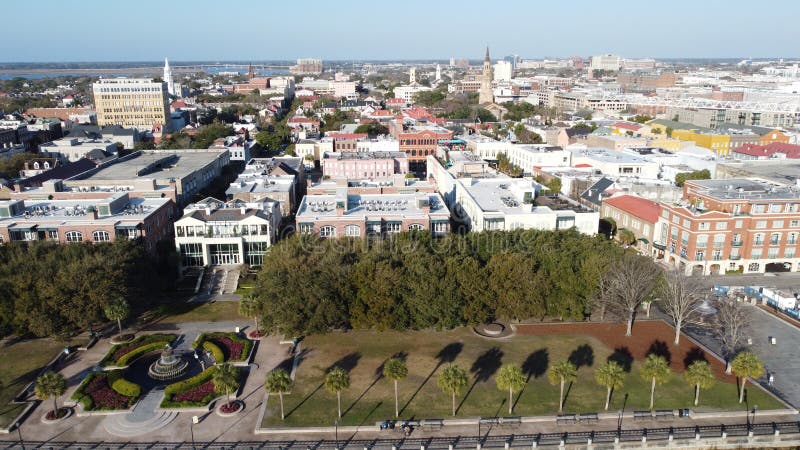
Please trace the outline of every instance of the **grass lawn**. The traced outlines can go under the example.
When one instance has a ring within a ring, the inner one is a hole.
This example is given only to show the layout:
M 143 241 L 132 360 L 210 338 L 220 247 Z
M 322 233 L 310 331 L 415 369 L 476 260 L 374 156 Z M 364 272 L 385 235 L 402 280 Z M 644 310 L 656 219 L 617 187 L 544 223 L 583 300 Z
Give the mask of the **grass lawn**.
M 249 293 L 254 287 L 255 289 L 255 282 L 240 282 L 237 287 L 235 293 L 239 295 L 244 295 Z
M 24 408 L 25 404 L 10 404 L 12 400 L 29 382 L 33 381 L 43 366 L 49 362 L 67 345 L 73 345 L 73 342 L 61 342 L 51 339 L 32 339 L 22 341 L 9 345 L 0 345 L 0 383 L 0 427 L 4 428 L 9 426 L 14 419 Z
M 457 399 L 458 417 L 508 416 L 508 391 L 497 390 L 494 375 L 502 364 L 512 363 L 520 366 L 531 378 L 522 393 L 515 393 L 514 415 L 544 415 L 557 413 L 559 388 L 548 383 L 546 369 L 555 362 L 571 357 L 582 362 L 578 379 L 568 391 L 564 412 L 600 412 L 604 406 L 605 388 L 598 386 L 594 379 L 594 369 L 607 360 L 612 351 L 595 338 L 583 335 L 517 336 L 511 339 L 494 341 L 481 338 L 464 328 L 452 331 L 392 332 L 354 332 L 309 336 L 302 342 L 301 356 L 292 393 L 284 397 L 287 419 L 281 422 L 278 396 L 270 396 L 263 426 L 332 425 L 336 419 L 336 395 L 326 391 L 323 383 L 325 371 L 336 365 L 350 371 L 351 385 L 342 395 L 342 425 L 361 425 L 392 418 L 394 413 L 393 383 L 381 376 L 382 363 L 389 357 L 399 354 L 406 358 L 410 375 L 399 383 L 400 417 L 404 419 L 446 418 L 451 416 L 451 399 L 438 388 L 436 380 L 441 367 L 453 361 L 469 373 L 467 389 Z M 692 408 L 693 389 L 685 383 L 681 374 L 674 374 L 669 382 L 656 388 L 655 409 L 664 409 L 689 407 L 699 411 L 744 409 L 738 403 L 736 383 L 718 383 L 713 389 L 701 392 L 699 408 Z M 626 378 L 624 387 L 613 395 L 610 411 L 619 411 L 627 392 L 626 410 L 647 409 L 649 402 L 649 383 L 639 378 L 637 360 Z M 749 386 L 749 402 L 764 410 L 783 407 L 780 403 L 757 387 Z M 285 361 L 288 369 L 292 361 Z
M 155 307 L 148 313 L 154 322 L 169 324 L 192 322 L 214 322 L 243 320 L 244 318 L 238 314 L 238 301 L 193 302 L 178 301 L 169 303 L 163 303 Z

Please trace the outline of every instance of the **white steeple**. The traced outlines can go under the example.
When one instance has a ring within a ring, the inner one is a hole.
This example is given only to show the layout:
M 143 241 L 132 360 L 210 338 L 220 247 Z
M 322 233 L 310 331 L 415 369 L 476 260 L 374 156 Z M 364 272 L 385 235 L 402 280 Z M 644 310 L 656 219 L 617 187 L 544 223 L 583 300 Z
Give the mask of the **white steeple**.
M 171 69 L 168 60 L 165 56 L 165 60 L 163 76 L 163 80 L 167 85 L 167 89 L 170 95 L 176 95 L 174 83 Z
M 437 81 L 441 81 L 441 68 L 440 64 L 437 64 L 436 69 L 435 80 Z

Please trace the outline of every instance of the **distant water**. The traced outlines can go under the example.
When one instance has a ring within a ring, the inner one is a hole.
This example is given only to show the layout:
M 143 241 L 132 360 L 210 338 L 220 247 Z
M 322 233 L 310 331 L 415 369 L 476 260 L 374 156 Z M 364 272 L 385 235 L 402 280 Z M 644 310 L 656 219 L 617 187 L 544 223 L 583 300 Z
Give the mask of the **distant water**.
M 86 72 L 76 72 L 74 73 L 28 73 L 0 74 L 0 80 L 10 80 L 16 78 L 20 78 L 36 80 L 42 79 L 64 77 L 104 77 L 108 78 L 119 77 L 148 77 L 140 73 L 133 74 L 129 73 L 108 73 Z M 246 69 L 233 69 L 221 67 L 207 68 L 204 71 L 210 75 L 215 75 L 222 72 L 235 72 L 244 75 L 248 72 Z M 255 74 L 266 76 L 274 76 L 289 75 L 288 70 L 256 70 Z M 180 78 L 182 74 L 177 72 L 175 75 L 176 80 Z

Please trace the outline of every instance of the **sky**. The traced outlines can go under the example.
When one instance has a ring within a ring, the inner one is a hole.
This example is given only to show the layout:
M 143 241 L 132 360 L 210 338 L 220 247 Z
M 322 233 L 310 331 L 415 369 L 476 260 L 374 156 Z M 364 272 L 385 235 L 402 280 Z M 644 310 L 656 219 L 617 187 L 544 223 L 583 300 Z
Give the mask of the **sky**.
M 583 56 L 611 53 L 626 57 L 685 58 L 797 57 L 800 31 L 794 22 L 800 15 L 800 0 L 761 0 L 756 4 L 739 0 L 669 0 L 658 2 L 619 0 L 416 0 L 385 1 L 311 0 L 298 1 L 252 0 L 219 1 L 215 0 L 38 0 L 31 2 L 8 0 L 3 2 L 3 44 L 0 48 L 0 62 L 135 61 L 153 61 L 168 57 L 171 61 L 264 60 L 290 60 L 302 57 L 318 57 L 327 60 L 373 60 L 482 58 L 485 45 L 489 45 L 493 58 L 516 54 L 524 58 Z

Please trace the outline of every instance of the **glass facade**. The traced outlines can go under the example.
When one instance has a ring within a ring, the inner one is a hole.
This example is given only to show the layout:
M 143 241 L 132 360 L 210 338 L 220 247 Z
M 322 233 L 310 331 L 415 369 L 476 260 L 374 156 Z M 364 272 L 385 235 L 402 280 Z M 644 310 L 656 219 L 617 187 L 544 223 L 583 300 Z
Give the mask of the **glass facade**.
M 184 267 L 199 266 L 204 266 L 204 258 L 202 244 L 198 243 L 190 243 L 188 244 L 180 244 L 180 251 L 182 258 L 182 264 Z

